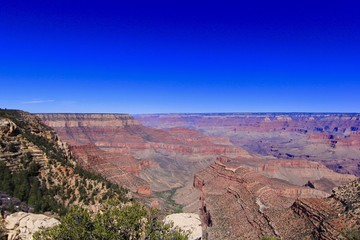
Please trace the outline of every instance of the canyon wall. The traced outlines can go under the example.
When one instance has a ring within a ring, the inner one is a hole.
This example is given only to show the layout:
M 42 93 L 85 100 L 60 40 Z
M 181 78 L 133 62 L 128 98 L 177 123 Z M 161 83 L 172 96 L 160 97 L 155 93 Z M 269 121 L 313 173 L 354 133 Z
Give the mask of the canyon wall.
M 129 115 L 123 114 L 38 114 L 43 122 L 54 129 L 60 135 L 61 139 L 68 143 L 81 165 L 91 170 L 101 174 L 108 179 L 116 183 L 127 187 L 134 192 L 151 196 L 153 191 L 165 191 L 182 187 L 192 181 L 193 173 L 207 166 L 219 155 L 223 155 L 231 157 L 242 157 L 251 159 L 252 157 L 247 151 L 234 145 L 220 137 L 209 137 L 197 131 L 184 128 L 175 128 L 168 130 L 157 129 L 143 126 L 139 122 Z
M 356 127 L 358 123 L 357 115 L 348 118 L 342 115 L 276 115 L 249 114 L 147 115 L 136 116 L 136 119 L 127 114 L 38 114 L 44 123 L 54 128 L 62 140 L 68 143 L 79 164 L 102 175 L 109 180 L 126 187 L 139 196 L 148 199 L 150 204 L 161 208 L 166 205 L 174 205 L 173 200 L 182 205 L 184 211 L 198 213 L 199 209 L 205 237 L 209 239 L 257 239 L 267 236 L 273 236 L 283 239 L 336 239 L 343 236 L 344 226 L 358 227 L 353 214 L 346 210 L 351 204 L 346 204 L 346 199 L 335 198 L 332 192 L 334 187 L 356 181 L 357 177 L 348 173 L 357 173 L 359 150 L 356 141 L 358 134 Z M 337 164 L 336 173 L 323 165 Z M 352 144 L 345 144 L 350 138 Z M 334 138 L 338 142 L 333 146 Z
M 210 136 L 214 136 L 227 137 L 234 145 L 242 147 L 251 152 L 266 156 L 273 156 L 280 159 L 302 159 L 320 162 L 326 166 L 337 172 L 354 174 L 360 177 L 360 114 L 350 113 L 257 113 L 250 114 L 243 113 L 226 113 L 222 114 L 161 114 L 135 115 L 135 118 L 144 125 L 157 128 L 166 129 L 176 127 L 184 127 L 194 129 Z
M 345 190 L 335 191 L 342 193 L 343 199 L 339 200 L 339 194 L 331 195 L 313 188 L 297 186 L 275 178 L 268 178 L 263 175 L 242 166 L 242 162 L 232 161 L 224 161 L 220 159 L 195 175 L 193 185 L 201 192 L 200 203 L 200 214 L 204 229 L 204 237 L 210 239 L 258 239 L 271 236 L 281 239 L 343 239 L 347 230 L 355 230 L 359 228 L 359 209 L 357 204 L 359 197 L 359 180 L 352 181 Z M 351 192 L 347 196 L 343 193 L 347 191 Z

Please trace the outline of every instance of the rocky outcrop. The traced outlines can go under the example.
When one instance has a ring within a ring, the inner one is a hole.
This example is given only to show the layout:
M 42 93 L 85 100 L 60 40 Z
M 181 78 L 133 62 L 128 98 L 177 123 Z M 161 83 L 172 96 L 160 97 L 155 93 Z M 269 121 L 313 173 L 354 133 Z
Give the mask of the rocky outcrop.
M 54 128 L 64 141 L 68 143 L 81 165 L 88 169 L 99 173 L 114 183 L 128 187 L 133 192 L 149 196 L 155 191 L 159 192 L 181 187 L 192 180 L 193 173 L 210 164 L 217 156 L 222 155 L 232 157 L 241 156 L 245 158 L 253 158 L 249 153 L 242 148 L 234 146 L 223 138 L 209 137 L 197 131 L 184 128 L 175 128 L 163 130 L 144 126 L 129 115 L 121 114 L 38 114 L 44 123 Z
M 359 206 L 360 192 L 360 181 L 359 179 L 352 182 L 334 189 L 334 194 L 330 197 L 326 199 L 299 199 L 292 205 L 291 209 L 297 214 L 302 217 L 305 222 L 311 226 L 312 230 L 312 235 L 317 239 L 329 239 L 333 240 L 338 239 L 352 239 L 349 234 L 357 234 L 358 237 L 360 233 L 360 210 Z
M 349 211 L 354 212 L 355 215 L 360 215 L 360 179 L 351 182 L 345 185 L 340 186 L 334 189 L 333 191 L 333 195 L 332 197 L 337 200 L 344 204 L 348 212 Z
M 186 231 L 190 232 L 189 239 L 190 240 L 198 240 L 202 239 L 202 231 L 201 222 L 199 217 L 197 214 L 185 213 L 179 213 L 175 214 L 168 215 L 164 218 L 164 222 L 168 224 L 169 223 L 173 223 L 175 228 L 176 227 L 177 227 L 185 231 Z
M 270 155 L 282 159 L 300 159 L 320 162 L 331 169 L 340 173 L 348 173 L 360 176 L 360 130 L 360 114 L 316 113 L 256 113 L 252 114 L 232 113 L 215 114 L 161 114 L 135 115 L 135 118 L 141 123 L 148 126 L 164 129 L 175 127 L 182 127 L 189 128 L 200 131 L 207 135 L 224 137 L 229 139 L 235 145 L 246 148 L 250 152 L 254 152 L 266 156 Z
M 59 213 L 63 208 L 77 204 L 96 211 L 100 202 L 112 197 L 116 197 L 125 198 L 126 190 L 122 189 L 118 186 L 114 186 L 100 177 L 85 171 L 81 168 L 77 167 L 77 163 L 67 144 L 63 142 L 53 129 L 43 124 L 41 120 L 35 116 L 25 112 L 14 110 L 4 110 L 0 109 L 0 166 L 1 170 L 0 179 L 1 180 L 0 191 L 6 192 L 9 196 L 10 200 L 1 198 L 2 204 L 0 204 L 4 211 L 10 210 L 35 211 L 51 211 Z M 29 203 L 29 208 L 25 207 L 19 201 Z M 12 205 L 13 209 L 9 209 L 8 204 Z M 20 199 L 11 198 L 11 196 L 15 196 Z
M 127 114 L 41 114 L 39 115 L 45 123 L 49 126 L 53 128 L 72 127 L 109 127 L 113 128 L 129 126 L 136 125 L 141 125 L 134 118 Z
M 302 186 L 309 182 L 312 184 L 312 188 L 318 189 L 326 192 L 330 193 L 334 187 L 348 183 L 357 179 L 357 177 L 353 175 L 347 174 L 340 174 L 333 171 L 325 167 L 323 164 L 311 161 L 305 160 L 270 160 L 248 161 L 246 162 L 242 161 L 242 165 L 259 173 L 270 178 L 275 178 L 284 180 L 296 185 Z
M 204 237 L 211 239 L 258 239 L 265 236 L 274 236 L 281 239 L 311 239 L 319 236 L 316 229 L 322 230 L 324 223 L 332 219 L 344 209 L 344 205 L 334 197 L 327 193 L 311 188 L 297 186 L 283 180 L 267 177 L 249 168 L 242 166 L 241 161 L 231 161 L 222 158 L 194 176 L 194 187 L 200 191 L 200 216 L 205 232 Z M 352 221 L 348 222 L 340 218 L 337 229 L 342 229 L 347 225 L 353 227 L 359 226 Z M 328 233 L 329 239 L 336 239 L 340 235 L 329 229 Z M 336 223 L 330 222 L 331 227 Z M 350 217 L 349 213 L 343 216 Z M 334 204 L 328 203 L 334 200 Z
M 5 222 L 5 229 L 7 233 L 7 240 L 13 240 L 17 239 L 22 240 L 32 240 L 33 234 L 44 228 L 51 228 L 61 223 L 57 219 L 40 214 L 36 214 L 21 212 L 16 212 L 6 217 Z
M 17 198 L 11 196 L 11 195 L 1 192 L 0 193 L 0 215 L 6 212 L 17 211 L 22 211 L 27 212 L 30 210 L 28 205 L 26 203 L 22 202 Z

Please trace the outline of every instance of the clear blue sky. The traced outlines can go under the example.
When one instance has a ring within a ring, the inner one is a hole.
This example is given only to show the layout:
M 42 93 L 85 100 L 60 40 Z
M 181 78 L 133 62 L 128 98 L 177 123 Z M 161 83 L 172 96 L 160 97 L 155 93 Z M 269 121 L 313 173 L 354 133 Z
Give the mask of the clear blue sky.
M 360 112 L 360 1 L 288 1 L 168 1 L 84 1 L 80 0 L 36 1 L 0 0 L 0 108 L 19 108 L 32 112 L 114 112 L 137 113 L 186 112 L 255 112 L 274 111 L 341 112 Z

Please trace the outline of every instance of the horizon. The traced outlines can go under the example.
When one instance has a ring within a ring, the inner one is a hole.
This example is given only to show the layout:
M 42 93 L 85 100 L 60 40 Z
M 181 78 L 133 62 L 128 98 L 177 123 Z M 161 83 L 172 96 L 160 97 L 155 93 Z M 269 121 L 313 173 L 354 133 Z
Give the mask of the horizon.
M 219 115 L 234 115 L 239 114 L 237 115 L 250 114 L 258 115 L 263 114 L 271 114 L 276 115 L 285 114 L 297 114 L 318 115 L 316 114 L 323 115 L 327 114 L 334 115 L 338 114 L 359 115 L 360 113 L 360 112 L 163 112 L 155 113 L 157 112 L 151 113 L 137 113 L 131 114 L 133 113 L 119 112 L 30 112 L 28 113 L 36 115 L 49 114 L 65 114 L 63 115 L 72 114 L 103 114 L 126 115 L 135 115 L 133 116 L 140 115 L 210 115 L 214 114 Z M 0 106 L 0 110 L 19 111 L 23 111 L 27 112 L 27 111 L 20 109 L 15 109 L 1 108 Z
M 0 69 L 0 108 L 19 109 L 34 113 L 102 113 L 106 112 L 135 114 L 200 113 L 360 113 L 360 100 L 358 92 L 360 88 L 360 67 L 359 63 L 360 49 L 360 20 L 357 10 L 360 6 L 358 1 L 346 1 L 336 5 L 325 1 L 280 1 L 276 2 L 260 1 L 255 3 L 226 1 L 219 4 L 213 1 L 197 2 L 140 1 L 123 3 L 109 0 L 98 2 L 76 1 L 47 2 L 36 0 L 29 2 L 15 0 L 3 2 L 0 12 Z

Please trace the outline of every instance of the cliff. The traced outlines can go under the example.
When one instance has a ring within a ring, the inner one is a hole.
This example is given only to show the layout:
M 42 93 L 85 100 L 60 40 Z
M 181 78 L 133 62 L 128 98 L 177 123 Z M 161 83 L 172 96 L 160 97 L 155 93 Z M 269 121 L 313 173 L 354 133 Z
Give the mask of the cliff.
M 182 127 L 194 129 L 210 136 L 217 136 L 228 138 L 234 145 L 242 147 L 250 152 L 259 154 L 265 156 L 273 156 L 280 159 L 298 159 L 309 160 L 319 162 L 339 173 L 348 173 L 360 176 L 360 114 L 352 113 L 234 113 L 228 113 L 218 114 L 214 113 L 212 114 L 159 114 L 135 115 L 135 118 L 143 125 L 162 129 L 166 129 L 176 127 Z
M 316 189 L 298 186 L 279 179 L 269 178 L 248 168 L 235 161 L 224 161 L 220 159 L 194 176 L 194 187 L 200 191 L 200 214 L 204 230 L 204 237 L 211 239 L 259 239 L 266 236 L 272 236 L 282 239 L 318 239 L 338 239 L 344 235 L 342 231 L 347 227 L 353 229 L 359 227 L 359 222 L 354 221 L 359 218 L 359 213 L 353 214 L 358 210 L 351 212 L 343 212 L 346 207 L 337 197 Z M 352 195 L 355 202 L 358 201 L 358 189 L 354 186 Z
M 98 211 L 99 203 L 105 200 L 113 197 L 121 199 L 126 199 L 126 190 L 112 185 L 99 176 L 90 173 L 78 167 L 75 159 L 67 144 L 62 141 L 53 129 L 43 124 L 40 119 L 35 116 L 25 112 L 14 110 L 0 110 L 0 181 L 1 179 L 0 191 L 16 197 L 20 202 L 27 203 L 30 207 L 29 211 L 40 212 L 51 211 L 62 215 L 70 205 L 81 205 L 94 211 Z M 8 208 L 2 210 L 9 211 L 13 210 Z
M 347 174 L 340 174 L 333 171 L 323 165 L 323 164 L 311 161 L 305 160 L 278 160 L 268 159 L 270 160 L 249 161 L 245 162 L 241 160 L 243 166 L 270 178 L 275 178 L 284 180 L 296 185 L 302 186 L 307 185 L 311 185 L 311 187 L 317 189 L 330 193 L 334 187 L 348 183 L 357 179 L 357 177 L 353 175 Z
M 250 154 L 242 148 L 234 146 L 226 139 L 219 137 L 209 137 L 195 130 L 183 128 L 175 128 L 164 130 L 144 126 L 129 115 L 121 114 L 37 114 L 46 125 L 53 127 L 63 140 L 68 143 L 81 165 L 89 170 L 99 173 L 110 181 L 129 188 L 132 192 L 147 196 L 153 196 L 153 192 L 162 192 L 183 187 L 191 184 L 194 173 L 210 164 L 219 155 L 235 157 L 253 158 Z
M 359 223 L 360 215 L 360 181 L 359 179 L 342 186 L 335 188 L 332 196 L 326 199 L 298 199 L 291 208 L 293 212 L 302 217 L 305 222 L 311 226 L 312 230 L 312 236 L 317 239 L 357 239 L 360 234 L 360 221 Z
M 131 194 L 126 190 L 106 180 L 101 176 L 85 170 L 79 166 L 77 160 L 67 146 L 50 127 L 44 125 L 38 117 L 21 111 L 0 109 L 0 205 L 1 209 L 0 222 L 0 239 L 31 239 L 34 232 L 40 229 L 55 226 L 51 229 L 44 230 L 40 235 L 36 234 L 36 239 L 58 239 L 62 238 L 71 239 L 77 236 L 81 239 L 102 239 L 107 236 L 117 239 L 130 238 L 139 239 L 151 237 L 158 239 L 178 238 L 185 239 L 185 235 L 176 229 L 172 229 L 159 220 L 156 213 L 147 209 L 135 201 L 128 201 Z M 52 217 L 56 218 L 67 212 L 67 214 L 61 218 L 60 222 Z M 28 213 L 25 211 L 44 213 L 46 215 Z M 145 161 L 141 165 L 148 166 L 152 164 Z M 69 209 L 74 205 L 79 206 Z M 104 204 L 105 200 L 111 200 Z M 9 214 L 14 211 L 18 212 Z

